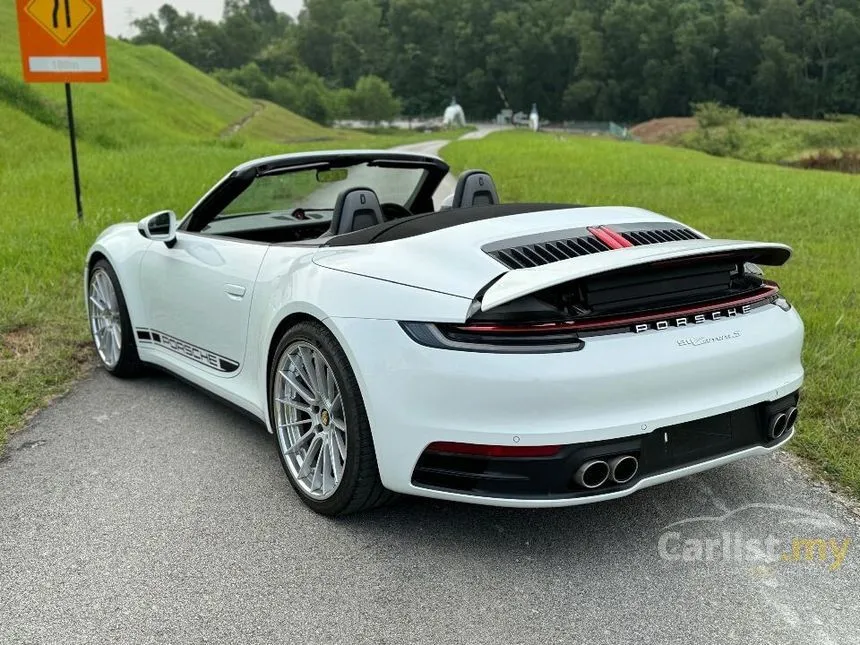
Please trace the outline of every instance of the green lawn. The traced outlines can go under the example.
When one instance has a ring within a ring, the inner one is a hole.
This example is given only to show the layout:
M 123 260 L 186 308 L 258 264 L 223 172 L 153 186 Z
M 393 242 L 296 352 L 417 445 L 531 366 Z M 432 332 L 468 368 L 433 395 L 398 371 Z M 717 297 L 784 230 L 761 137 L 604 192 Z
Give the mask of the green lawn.
M 806 378 L 797 438 L 790 444 L 793 450 L 811 460 L 819 469 L 860 496 L 860 270 L 860 235 L 858 231 L 860 200 L 860 177 L 835 173 L 799 170 L 712 157 L 684 149 L 572 137 L 517 132 L 497 134 L 478 142 L 453 142 L 442 151 L 456 172 L 468 168 L 486 168 L 495 178 L 503 201 L 540 201 L 641 206 L 679 219 L 715 237 L 787 242 L 796 253 L 787 265 L 767 273 L 783 285 L 785 294 L 798 310 L 807 326 L 804 359 Z

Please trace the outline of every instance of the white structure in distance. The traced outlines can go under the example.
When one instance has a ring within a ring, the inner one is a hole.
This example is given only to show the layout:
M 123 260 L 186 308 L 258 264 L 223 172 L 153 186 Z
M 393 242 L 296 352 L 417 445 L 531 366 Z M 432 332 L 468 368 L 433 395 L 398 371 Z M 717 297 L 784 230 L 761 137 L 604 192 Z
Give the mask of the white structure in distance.
M 443 117 L 443 125 L 447 127 L 461 127 L 466 125 L 465 115 L 462 107 L 457 103 L 455 98 L 453 98 L 451 103 L 445 110 Z
M 536 103 L 534 103 L 531 112 L 529 116 L 529 122 L 530 128 L 534 131 L 538 131 L 540 122 Z

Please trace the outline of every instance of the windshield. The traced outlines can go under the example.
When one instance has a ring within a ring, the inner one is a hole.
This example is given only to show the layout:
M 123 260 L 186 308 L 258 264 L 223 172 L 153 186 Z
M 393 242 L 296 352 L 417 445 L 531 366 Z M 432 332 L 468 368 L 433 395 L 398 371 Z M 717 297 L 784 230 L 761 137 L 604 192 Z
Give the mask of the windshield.
M 217 215 L 203 231 L 215 233 L 279 226 L 292 222 L 297 223 L 309 220 L 329 221 L 339 194 L 348 188 L 361 187 L 370 188 L 376 193 L 381 204 L 392 203 L 406 207 L 423 181 L 427 171 L 422 168 L 396 168 L 371 166 L 365 163 L 349 167 L 326 170 L 310 169 L 258 177 Z

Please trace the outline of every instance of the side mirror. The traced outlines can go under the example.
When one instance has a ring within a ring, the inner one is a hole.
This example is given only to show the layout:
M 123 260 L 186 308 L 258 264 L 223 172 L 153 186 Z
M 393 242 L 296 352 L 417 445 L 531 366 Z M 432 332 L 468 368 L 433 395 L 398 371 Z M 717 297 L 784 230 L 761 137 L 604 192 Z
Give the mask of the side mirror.
M 142 219 L 138 225 L 138 229 L 141 235 L 146 238 L 155 241 L 163 241 L 169 247 L 175 245 L 177 225 L 175 212 L 167 210 L 154 213 Z

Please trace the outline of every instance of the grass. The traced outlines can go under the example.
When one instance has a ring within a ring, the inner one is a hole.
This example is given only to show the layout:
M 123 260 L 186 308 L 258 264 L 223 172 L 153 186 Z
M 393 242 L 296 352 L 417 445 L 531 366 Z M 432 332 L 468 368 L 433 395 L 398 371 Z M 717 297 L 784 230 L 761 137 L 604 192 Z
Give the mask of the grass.
M 355 139 L 351 134 L 323 127 L 289 111 L 276 104 L 266 101 L 258 101 L 263 108 L 238 132 L 241 137 L 256 140 L 262 140 L 278 142 L 311 142 L 331 140 Z
M 488 170 L 496 181 L 503 201 L 539 201 L 640 206 L 681 220 L 715 237 L 785 242 L 796 252 L 788 264 L 767 273 L 782 284 L 789 300 L 795 305 L 807 326 L 803 360 L 806 372 L 798 434 L 790 448 L 813 462 L 821 472 L 860 496 L 860 313 L 860 250 L 857 233 L 860 182 L 856 176 L 788 168 L 716 158 L 685 149 L 516 132 L 497 134 L 477 142 L 453 142 L 442 151 L 455 171 L 477 167 Z
M 682 146 L 721 156 L 727 156 L 750 161 L 770 163 L 794 163 L 824 151 L 860 149 L 860 117 L 843 117 L 837 120 L 819 121 L 787 119 L 742 118 L 731 126 L 694 130 L 675 137 L 674 142 Z

